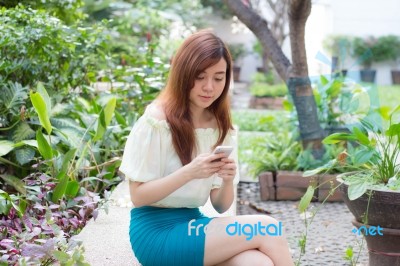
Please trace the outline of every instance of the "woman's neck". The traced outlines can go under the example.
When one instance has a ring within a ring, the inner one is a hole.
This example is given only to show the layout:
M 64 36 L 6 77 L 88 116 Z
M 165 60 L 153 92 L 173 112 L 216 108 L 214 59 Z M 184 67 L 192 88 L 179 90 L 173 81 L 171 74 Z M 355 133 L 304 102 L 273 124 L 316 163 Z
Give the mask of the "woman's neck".
M 206 109 L 200 109 L 196 110 L 193 110 L 191 111 L 192 121 L 194 128 L 215 128 L 216 126 L 215 119 L 212 113 Z

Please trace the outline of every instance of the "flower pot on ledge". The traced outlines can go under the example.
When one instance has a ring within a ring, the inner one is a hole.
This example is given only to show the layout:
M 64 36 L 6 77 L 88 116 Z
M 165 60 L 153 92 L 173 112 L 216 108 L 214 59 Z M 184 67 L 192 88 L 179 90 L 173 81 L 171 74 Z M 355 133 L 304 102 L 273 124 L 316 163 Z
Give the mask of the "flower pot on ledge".
M 255 109 L 271 109 L 276 110 L 283 109 L 283 104 L 284 98 L 282 97 L 265 97 L 251 96 L 250 100 L 249 107 Z
M 397 85 L 400 84 L 400 70 L 392 70 L 391 73 L 392 79 L 392 83 L 393 85 Z
M 365 82 L 374 83 L 375 83 L 376 70 L 370 69 L 363 69 L 365 70 L 360 70 L 360 75 L 361 81 Z
M 241 67 L 237 66 L 233 66 L 233 77 L 234 81 L 240 81 L 240 75 Z
M 295 201 L 300 200 L 307 190 L 308 186 L 313 183 L 316 186 L 320 184 L 319 188 L 315 190 L 313 201 L 323 202 L 328 196 L 327 202 L 338 202 L 342 201 L 341 194 L 338 189 L 331 192 L 331 190 L 339 184 L 336 180 L 336 175 L 322 175 L 307 177 L 303 177 L 303 172 L 287 171 L 279 171 L 277 172 L 264 172 L 259 175 L 260 198 L 262 201 L 275 200 L 291 200 Z

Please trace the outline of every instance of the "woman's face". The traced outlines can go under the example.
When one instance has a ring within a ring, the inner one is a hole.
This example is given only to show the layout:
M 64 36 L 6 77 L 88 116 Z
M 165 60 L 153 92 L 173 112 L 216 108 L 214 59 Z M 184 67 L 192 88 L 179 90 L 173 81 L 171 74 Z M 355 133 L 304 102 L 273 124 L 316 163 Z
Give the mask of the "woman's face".
M 221 58 L 219 62 L 212 66 L 206 69 L 198 75 L 195 79 L 194 86 L 190 92 L 190 97 L 189 95 L 190 103 L 190 107 L 192 110 L 197 109 L 204 109 L 210 106 L 222 93 L 225 86 L 226 80 L 226 74 L 227 64 L 224 58 Z

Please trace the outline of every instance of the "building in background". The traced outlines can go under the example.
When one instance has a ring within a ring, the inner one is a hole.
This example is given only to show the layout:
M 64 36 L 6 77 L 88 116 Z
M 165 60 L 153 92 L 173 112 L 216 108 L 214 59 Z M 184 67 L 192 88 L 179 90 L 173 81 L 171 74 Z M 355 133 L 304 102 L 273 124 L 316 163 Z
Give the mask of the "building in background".
M 323 44 L 324 39 L 330 35 L 345 35 L 363 37 L 372 36 L 377 37 L 387 35 L 395 35 L 400 36 L 400 17 L 398 13 L 400 10 L 400 1 L 398 0 L 323 0 L 313 1 L 312 11 L 306 25 L 306 46 L 309 70 L 310 76 L 317 76 L 321 74 L 329 74 L 331 71 L 331 55 L 324 49 Z M 229 43 L 243 43 L 248 52 L 241 60 L 242 69 L 240 75 L 240 80 L 244 82 L 250 82 L 252 74 L 256 72 L 256 69 L 262 65 L 261 60 L 257 54 L 253 51 L 253 46 L 256 40 L 255 36 L 243 25 L 239 22 L 232 23 L 232 21 L 213 17 L 210 21 L 209 26 L 215 29 L 216 33 Z M 400 69 L 399 62 L 389 61 L 379 63 L 375 63 L 371 66 L 377 70 L 376 75 L 376 83 L 380 85 L 387 85 L 392 84 L 390 73 L 391 69 L 396 68 Z M 354 58 L 350 55 L 345 55 L 345 59 L 343 65 L 348 71 L 349 77 L 359 81 L 359 70 L 362 68 L 356 58 Z M 287 38 L 283 46 L 283 50 L 290 60 L 290 48 L 289 39 Z

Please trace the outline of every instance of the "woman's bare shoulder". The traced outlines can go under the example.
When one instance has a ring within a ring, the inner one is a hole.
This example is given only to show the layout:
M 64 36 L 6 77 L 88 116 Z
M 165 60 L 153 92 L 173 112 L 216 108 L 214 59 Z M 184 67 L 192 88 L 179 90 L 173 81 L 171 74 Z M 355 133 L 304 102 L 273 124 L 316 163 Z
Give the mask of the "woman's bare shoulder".
M 146 114 L 158 120 L 166 120 L 165 112 L 162 104 L 158 101 L 154 101 L 146 107 Z

